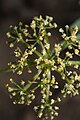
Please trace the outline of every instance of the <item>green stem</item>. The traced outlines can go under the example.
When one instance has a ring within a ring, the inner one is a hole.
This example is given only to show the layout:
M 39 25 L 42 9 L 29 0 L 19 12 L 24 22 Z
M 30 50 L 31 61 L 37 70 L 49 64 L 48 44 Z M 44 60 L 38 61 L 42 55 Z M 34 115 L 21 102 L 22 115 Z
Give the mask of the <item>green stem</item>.
M 80 61 L 68 61 L 68 64 L 71 63 L 71 65 L 80 65 Z
M 38 70 L 38 73 L 34 76 L 33 81 L 28 83 L 24 88 L 23 91 L 26 91 L 29 87 L 30 89 L 30 87 L 36 80 L 39 76 L 41 74 L 42 70 Z
M 38 84 L 35 88 L 34 86 L 34 89 L 31 90 L 31 92 L 34 91 L 40 87 L 40 86 L 39 82 Z
M 39 57 L 43 56 L 36 50 L 33 52 Z M 29 47 L 29 43 L 28 45 L 22 38 L 21 42 L 27 47 Z
M 18 88 L 21 90 L 23 89 L 17 84 L 17 83 L 13 81 L 12 83 Z
M 42 57 L 42 54 L 36 50 L 34 52 L 38 57 Z
M 50 69 L 47 75 L 48 81 L 48 83 L 46 89 L 46 95 L 47 93 L 46 98 L 46 103 L 49 103 L 49 99 L 50 87 L 49 83 L 50 83 L 51 76 L 51 72 Z
M 9 68 L 4 68 L 6 69 L 0 69 L 0 72 L 9 72 L 13 71 Z

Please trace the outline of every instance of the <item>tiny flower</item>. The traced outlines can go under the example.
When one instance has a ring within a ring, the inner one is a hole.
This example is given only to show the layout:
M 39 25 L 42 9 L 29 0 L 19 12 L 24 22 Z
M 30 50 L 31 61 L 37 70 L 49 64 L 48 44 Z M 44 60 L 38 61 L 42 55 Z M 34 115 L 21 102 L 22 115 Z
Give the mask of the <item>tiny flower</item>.
M 51 60 L 49 61 L 51 65 L 54 65 L 55 63 L 55 61 L 53 60 Z
M 59 88 L 58 85 L 55 85 L 54 88 L 57 89 Z
M 55 112 L 55 116 L 58 116 L 58 114 L 59 113 Z
M 47 48 L 45 49 L 49 49 L 50 48 L 50 44 L 46 43 L 45 47 Z
M 55 79 L 52 79 L 51 82 L 51 84 L 54 84 L 55 83 Z
M 72 45 L 71 47 L 69 44 L 68 49 L 72 49 Z
M 7 34 L 6 34 L 9 39 L 11 36 L 9 31 Z
M 32 29 L 35 29 L 36 25 L 34 19 L 31 24 Z
M 73 58 L 72 53 L 66 52 L 66 56 L 70 58 L 72 58 L 72 56 Z
M 46 96 L 46 94 L 43 94 L 43 98 L 47 97 Z
M 32 72 L 29 68 L 28 73 L 32 73 Z
M 59 30 L 59 32 L 64 33 L 64 31 L 61 27 Z
M 78 69 L 79 67 L 79 65 L 75 65 L 74 68 Z
M 57 63 L 61 63 L 62 61 L 62 59 L 58 57 L 57 61 L 59 62 Z
M 49 17 L 50 21 L 54 20 L 53 19 L 53 17 Z
M 68 25 L 64 26 L 67 28 L 65 29 L 69 29 L 69 26 Z
M 56 111 L 57 110 L 60 108 L 57 106 L 54 107 Z
M 46 74 L 48 74 L 49 70 L 48 69 L 43 72 Z
M 60 102 L 61 102 L 61 100 L 58 96 L 57 101 Z
M 64 39 L 67 41 L 68 39 L 69 41 L 69 37 L 66 36 Z
M 56 27 L 57 29 L 57 24 L 56 23 L 53 24 L 55 29 Z
M 43 114 L 41 111 L 38 115 L 39 117 L 40 118 L 41 118 Z
M 51 120 L 55 119 L 54 118 L 54 116 L 51 116 Z
M 46 55 L 46 50 L 44 48 L 42 51 L 43 56 L 44 55 Z
M 38 38 L 41 40 L 43 40 L 43 37 L 41 36 Z
M 47 79 L 45 78 L 41 80 L 44 82 L 42 83 L 46 84 L 47 83 Z
M 57 56 L 58 55 L 59 55 L 60 52 L 62 48 L 61 48 L 60 44 L 55 44 L 55 48 L 54 48 Z
M 23 72 L 19 70 L 17 73 L 17 74 L 21 75 L 22 73 Z
M 8 85 L 10 84 L 6 84 L 6 87 L 10 86 Z
M 34 106 L 34 110 L 37 111 L 38 107 L 39 106 Z
M 22 80 L 21 83 L 21 85 L 24 85 L 25 83 L 26 82 Z
M 16 101 L 14 101 L 13 104 L 16 104 Z
M 46 19 L 44 22 L 45 27 L 47 24 L 48 26 L 48 21 Z
M 51 105 L 55 103 L 55 100 L 53 99 L 51 99 Z
M 14 47 L 14 44 L 12 43 L 10 43 L 9 47 L 10 45 L 10 48 Z
M 79 54 L 79 50 L 77 49 L 75 49 L 75 54 L 78 55 Z
M 63 35 L 62 33 L 62 38 L 65 38 L 66 36 L 65 32 Z
M 75 35 L 72 35 L 71 38 L 72 42 L 76 42 L 77 38 Z
M 8 91 L 11 92 L 13 91 L 13 88 L 9 87 L 8 86 Z
M 35 98 L 35 95 L 32 95 L 32 100 L 36 99 Z
M 49 36 L 51 36 L 51 33 L 49 32 L 46 34 Z
M 41 103 L 44 103 L 45 102 L 43 98 L 41 101 Z
M 16 92 L 13 92 L 12 95 L 15 96 L 16 94 Z
M 13 82 L 13 79 L 11 78 L 10 77 L 10 82 L 14 83 Z
M 80 82 L 80 76 L 79 74 L 78 79 Z
M 41 106 L 42 110 L 44 107 L 42 104 Z
M 52 96 L 52 92 L 50 90 L 49 95 L 50 96 Z

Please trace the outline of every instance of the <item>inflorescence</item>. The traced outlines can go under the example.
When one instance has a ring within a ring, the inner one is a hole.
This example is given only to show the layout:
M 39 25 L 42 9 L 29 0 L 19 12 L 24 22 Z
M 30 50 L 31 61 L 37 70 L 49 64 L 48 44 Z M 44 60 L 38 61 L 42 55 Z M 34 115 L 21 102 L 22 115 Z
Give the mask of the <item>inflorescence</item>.
M 34 106 L 34 110 L 38 113 L 39 118 L 44 117 L 48 120 L 48 116 L 51 120 L 53 120 L 55 116 L 58 116 L 58 112 L 56 111 L 60 108 L 54 104 L 61 101 L 60 96 L 55 99 L 53 97 L 53 93 L 51 90 L 57 89 L 59 88 L 59 84 L 55 75 L 54 76 L 54 71 L 60 74 L 60 75 L 62 79 L 65 83 L 61 92 L 63 95 L 63 97 L 66 97 L 67 95 L 74 96 L 79 94 L 78 88 L 80 87 L 80 76 L 76 71 L 77 68 L 79 71 L 80 60 L 77 61 L 73 59 L 75 55 L 79 57 L 80 57 L 80 41 L 78 40 L 76 35 L 78 31 L 78 27 L 76 25 L 70 32 L 70 29 L 68 25 L 65 26 L 65 30 L 61 29 L 60 27 L 59 31 L 64 42 L 56 44 L 56 42 L 52 50 L 50 45 L 49 38 L 51 36 L 51 32 L 49 32 L 49 29 L 54 29 L 57 27 L 57 23 L 53 23 L 53 18 L 48 16 L 47 15 L 45 19 L 43 19 L 41 15 L 40 17 L 34 17 L 34 18 L 31 23 L 30 26 L 24 24 L 20 22 L 18 26 L 10 26 L 11 31 L 7 33 L 7 37 L 11 40 L 8 43 L 11 48 L 14 47 L 15 49 L 13 54 L 15 57 L 15 61 L 8 63 L 9 68 L 13 73 L 16 72 L 20 76 L 23 72 L 24 68 L 27 68 L 27 73 L 32 73 L 31 67 L 36 67 L 36 74 L 31 80 L 27 80 L 27 84 L 23 79 L 18 85 L 11 77 L 10 81 L 12 84 L 12 86 L 8 84 L 6 85 L 10 94 L 10 98 L 14 99 L 13 103 L 24 104 L 30 105 L 30 103 L 38 96 L 35 96 L 35 92 L 39 87 L 41 96 L 41 101 L 40 105 Z M 67 53 L 66 51 L 63 59 L 61 56 L 61 52 L 65 49 L 67 49 Z M 24 50 L 23 50 L 19 47 L 19 43 L 24 45 Z M 67 71 L 67 67 L 73 67 L 75 71 L 68 70 Z M 37 57 L 31 57 L 35 55 Z

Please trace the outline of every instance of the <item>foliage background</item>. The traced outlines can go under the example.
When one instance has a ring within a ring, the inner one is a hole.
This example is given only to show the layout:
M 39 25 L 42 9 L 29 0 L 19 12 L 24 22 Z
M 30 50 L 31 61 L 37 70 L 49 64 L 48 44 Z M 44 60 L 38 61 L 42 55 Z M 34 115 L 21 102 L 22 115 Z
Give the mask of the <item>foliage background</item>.
M 80 17 L 80 1 L 78 0 L 0 0 L 0 67 L 2 68 L 8 65 L 6 64 L 13 58 L 10 58 L 10 54 L 11 50 L 6 44 L 7 39 L 6 38 L 6 33 L 9 29 L 10 24 L 14 25 L 21 21 L 25 23 L 29 23 L 32 19 L 33 17 L 37 15 L 39 16 L 40 14 L 44 16 L 47 15 L 54 17 L 54 21 L 60 26 L 58 27 L 65 27 L 63 26 L 67 24 L 69 25 L 73 23 L 76 19 Z M 9 98 L 5 85 L 8 81 L 10 77 L 12 77 L 18 81 L 22 79 L 26 79 L 31 77 L 31 75 L 26 76 L 25 72 L 21 77 L 19 77 L 16 75 L 12 76 L 14 75 L 11 73 L 0 73 L 0 120 L 38 120 L 38 119 L 32 108 L 34 103 L 33 103 L 31 107 L 24 106 L 20 105 L 13 105 L 11 100 Z M 80 116 L 80 96 L 76 96 L 76 97 L 64 99 L 63 100 L 60 104 L 60 108 L 59 117 L 55 119 L 57 120 L 79 120 Z M 53 33 L 52 39 L 51 41 L 53 45 L 54 43 L 55 42 L 60 42 L 59 33 L 58 35 L 57 31 L 52 31 Z M 55 96 L 58 95 L 60 96 L 60 91 L 58 91 L 55 95 Z M 36 102 L 38 102 L 38 97 L 37 100 Z M 58 77 L 59 79 L 59 76 Z M 38 96 L 39 98 L 39 95 Z

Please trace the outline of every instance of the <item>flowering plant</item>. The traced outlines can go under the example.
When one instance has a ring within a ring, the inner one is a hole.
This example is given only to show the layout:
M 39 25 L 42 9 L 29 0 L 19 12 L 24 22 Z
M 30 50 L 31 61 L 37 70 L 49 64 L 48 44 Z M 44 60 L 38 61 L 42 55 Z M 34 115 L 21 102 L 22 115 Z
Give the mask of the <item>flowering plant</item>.
M 22 80 L 18 85 L 11 77 L 10 81 L 12 84 L 12 86 L 8 84 L 6 85 L 8 90 L 10 94 L 10 98 L 14 98 L 15 99 L 13 102 L 14 104 L 18 103 L 19 104 L 25 104 L 30 105 L 30 103 L 38 96 L 35 96 L 35 91 L 37 91 L 37 89 L 40 89 L 41 101 L 40 105 L 34 106 L 34 110 L 38 113 L 39 118 L 43 117 L 46 119 L 51 118 L 49 119 L 53 120 L 55 116 L 59 116 L 57 111 L 60 107 L 56 106 L 56 103 L 61 101 L 60 97 L 54 98 L 53 97 L 53 93 L 54 89 L 58 89 L 59 85 L 56 77 L 54 73 L 55 72 L 59 73 L 61 77 L 61 78 L 64 82 L 64 84 L 63 88 L 60 92 L 64 95 L 62 96 L 65 97 L 68 95 L 74 96 L 79 94 L 78 89 L 80 86 L 80 76 L 76 71 L 77 68 L 79 71 L 80 59 L 80 41 L 78 40 L 76 35 L 78 31 L 78 27 L 76 25 L 70 32 L 70 29 L 68 25 L 65 26 L 65 30 L 61 29 L 60 27 L 59 31 L 61 34 L 61 36 L 64 41 L 61 43 L 55 43 L 55 44 L 52 49 L 50 43 L 49 38 L 51 35 L 50 29 L 54 29 L 57 27 L 57 23 L 53 23 L 53 18 L 48 16 L 47 15 L 45 19 L 43 19 L 41 15 L 40 17 L 34 17 L 30 25 L 31 26 L 25 25 L 20 22 L 18 26 L 10 26 L 10 32 L 7 33 L 7 37 L 11 40 L 7 42 L 11 48 L 14 47 L 14 51 L 13 55 L 15 56 L 15 60 L 12 62 L 8 63 L 9 68 L 8 71 L 16 72 L 19 75 L 21 75 L 27 67 L 27 72 L 30 73 L 32 72 L 32 67 L 36 67 L 36 73 L 32 79 L 31 80 L 27 80 L 27 82 L 26 82 Z M 68 49 L 67 50 L 64 55 L 64 57 L 61 56 L 62 52 L 64 49 Z M 69 67 L 73 67 L 75 71 L 71 71 L 67 69 Z M 19 44 L 23 44 L 24 48 L 24 50 L 19 47 Z M 74 60 L 75 55 L 79 57 L 79 60 Z

